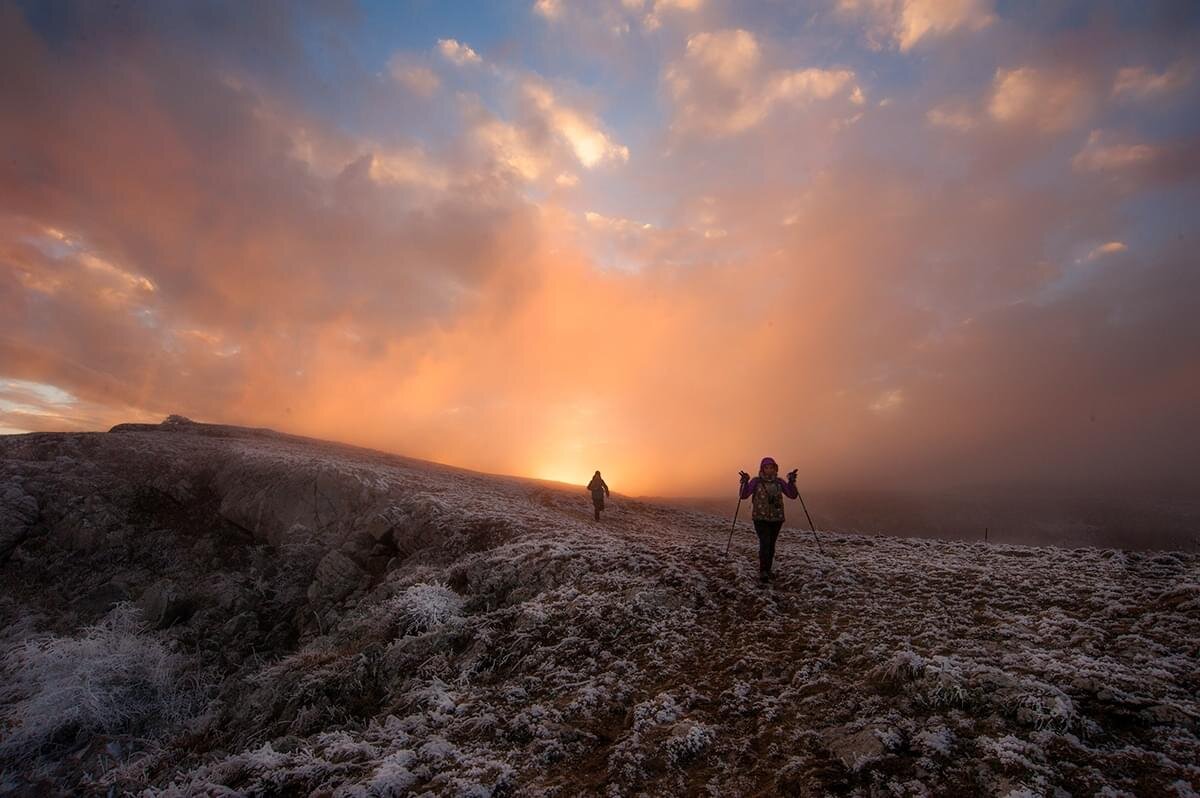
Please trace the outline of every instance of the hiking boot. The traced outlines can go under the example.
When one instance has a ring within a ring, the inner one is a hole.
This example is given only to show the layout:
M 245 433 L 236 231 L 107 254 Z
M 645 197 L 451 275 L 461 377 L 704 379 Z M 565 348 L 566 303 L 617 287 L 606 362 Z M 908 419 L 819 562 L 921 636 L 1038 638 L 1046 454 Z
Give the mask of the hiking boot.
M 766 584 L 770 579 L 770 571 L 760 571 L 759 577 L 760 583 Z

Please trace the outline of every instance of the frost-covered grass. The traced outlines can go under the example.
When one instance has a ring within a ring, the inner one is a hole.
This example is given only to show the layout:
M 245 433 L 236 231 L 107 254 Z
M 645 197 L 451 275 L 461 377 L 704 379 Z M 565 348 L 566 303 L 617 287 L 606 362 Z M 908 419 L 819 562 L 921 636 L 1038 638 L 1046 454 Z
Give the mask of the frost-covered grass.
M 463 599 L 443 584 L 420 583 L 409 587 L 388 602 L 387 608 L 395 617 L 403 633 L 408 634 L 417 634 L 426 632 L 461 615 L 463 606 Z
M 48 636 L 30 638 L 7 649 L 0 661 L 4 679 L 0 689 L 1 761 L 22 762 L 52 743 L 71 743 L 75 738 L 100 732 L 111 734 L 136 734 L 159 730 L 181 720 L 194 708 L 195 686 L 183 678 L 184 658 L 169 651 L 162 641 L 147 634 L 136 607 L 121 603 L 101 622 L 72 637 Z
M 291 621 L 301 631 L 295 647 L 261 660 L 248 658 L 197 727 L 203 746 L 164 749 L 143 771 L 114 781 L 121 789 L 152 794 L 505 795 L 845 794 L 850 795 L 1170 795 L 1200 789 L 1200 558 L 1191 554 L 1052 549 L 823 534 L 823 553 L 790 527 L 779 542 L 774 586 L 759 586 L 753 532 L 741 524 L 730 557 L 723 555 L 728 521 L 614 497 L 597 525 L 587 494 L 339 449 L 272 441 L 177 440 L 146 433 L 144 445 L 217 471 L 227 507 L 244 491 L 248 519 L 262 519 L 278 557 L 287 559 L 292 535 L 364 564 L 360 579 L 338 601 L 292 589 Z M 379 535 L 383 518 L 398 551 L 388 571 L 365 571 Z M 262 633 L 249 633 L 241 644 L 252 649 Z M 265 583 L 255 595 L 283 595 Z M 203 627 L 194 619 L 169 634 Z

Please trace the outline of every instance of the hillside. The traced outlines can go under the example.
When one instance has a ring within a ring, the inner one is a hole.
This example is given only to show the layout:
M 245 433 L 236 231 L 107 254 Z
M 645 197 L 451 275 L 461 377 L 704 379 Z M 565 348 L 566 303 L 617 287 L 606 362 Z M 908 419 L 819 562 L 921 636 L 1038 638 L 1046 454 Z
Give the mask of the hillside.
M 716 516 L 614 497 L 602 523 L 595 523 L 584 490 L 482 474 L 266 431 L 175 422 L 96 433 L 0 436 L 0 668 L 0 794 L 297 795 L 331 796 L 448 795 L 1196 795 L 1200 773 L 1200 555 L 1182 553 L 1044 548 L 833 534 L 783 532 L 773 587 L 758 585 L 753 532 L 741 524 L 730 557 L 723 555 L 728 527 Z

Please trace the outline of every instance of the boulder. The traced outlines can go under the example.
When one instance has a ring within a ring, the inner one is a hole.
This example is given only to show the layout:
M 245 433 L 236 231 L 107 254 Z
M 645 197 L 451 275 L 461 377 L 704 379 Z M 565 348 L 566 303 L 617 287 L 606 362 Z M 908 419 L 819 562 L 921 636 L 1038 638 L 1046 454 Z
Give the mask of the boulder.
M 196 604 L 194 598 L 183 591 L 174 580 L 160 579 L 144 591 L 137 601 L 137 605 L 142 611 L 147 622 L 155 629 L 164 629 L 179 623 L 186 623 L 195 612 Z
M 0 565 L 7 561 L 13 550 L 23 542 L 39 515 L 39 507 L 37 501 L 26 493 L 16 481 L 7 481 L 0 484 Z
M 313 530 L 317 538 L 327 543 L 339 543 L 347 537 L 371 498 L 369 485 L 355 473 L 328 468 L 301 467 L 281 469 L 278 463 L 263 461 L 234 461 L 218 471 L 213 480 L 214 489 L 222 496 L 218 513 L 226 520 L 252 533 L 256 539 L 276 546 L 289 542 L 289 532 L 298 525 Z
M 374 542 L 391 544 L 393 539 L 393 531 L 396 525 L 390 513 L 377 513 L 371 517 L 367 523 L 365 530 L 371 537 Z
M 386 555 L 373 555 L 367 559 L 366 566 L 368 573 L 373 577 L 379 577 L 384 575 L 387 571 L 388 564 L 392 558 Z
M 368 575 L 352 558 L 342 551 L 335 550 L 327 553 L 318 563 L 314 579 L 308 590 L 308 598 L 313 601 L 337 602 L 346 597 L 362 585 Z
M 248 636 L 257 632 L 259 627 L 258 617 L 252 612 L 246 611 L 231 618 L 222 625 L 220 632 L 221 638 L 227 646 L 239 644 Z
M 857 772 L 867 765 L 883 756 L 887 750 L 885 740 L 889 730 L 872 725 L 855 731 L 851 726 L 844 726 L 828 729 L 822 736 L 830 753 L 850 772 Z
M 75 608 L 86 615 L 93 616 L 104 615 L 117 604 L 124 601 L 128 601 L 131 597 L 128 585 L 122 581 L 113 579 L 88 592 L 74 602 Z

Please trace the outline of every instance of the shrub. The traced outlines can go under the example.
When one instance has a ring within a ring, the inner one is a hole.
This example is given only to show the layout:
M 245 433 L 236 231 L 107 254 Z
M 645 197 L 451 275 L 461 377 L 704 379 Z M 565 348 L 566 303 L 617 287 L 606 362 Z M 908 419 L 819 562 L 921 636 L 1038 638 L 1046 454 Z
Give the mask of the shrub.
M 446 585 L 431 583 L 420 583 L 410 587 L 390 600 L 390 608 L 398 620 L 402 634 L 419 634 L 433 629 L 461 616 L 463 608 L 463 599 Z
M 146 634 L 138 609 L 127 603 L 118 604 L 98 625 L 86 628 L 79 637 L 48 636 L 26 640 L 9 648 L 0 659 L 4 685 L 0 688 L 0 725 L 5 729 L 0 745 L 0 760 L 18 760 L 32 756 L 73 732 L 73 737 L 93 733 L 140 734 L 171 725 L 186 716 L 195 692 L 181 687 L 179 677 L 184 661 L 167 649 L 160 641 Z

